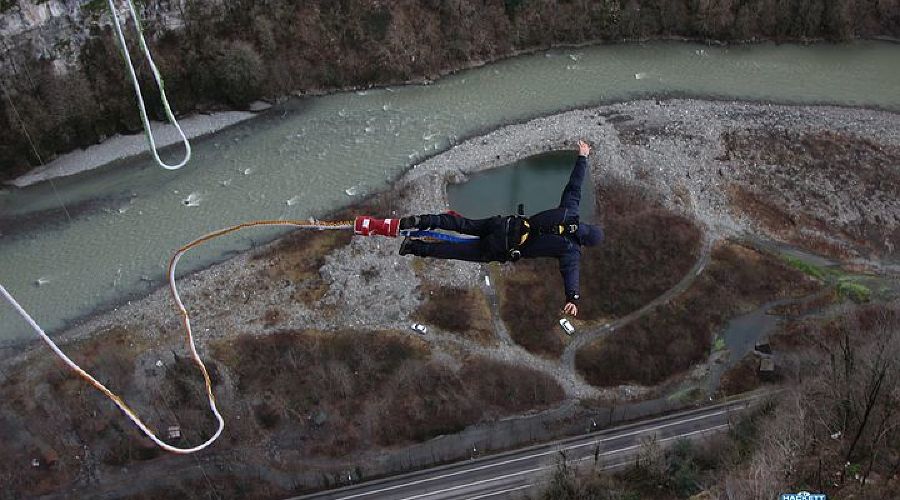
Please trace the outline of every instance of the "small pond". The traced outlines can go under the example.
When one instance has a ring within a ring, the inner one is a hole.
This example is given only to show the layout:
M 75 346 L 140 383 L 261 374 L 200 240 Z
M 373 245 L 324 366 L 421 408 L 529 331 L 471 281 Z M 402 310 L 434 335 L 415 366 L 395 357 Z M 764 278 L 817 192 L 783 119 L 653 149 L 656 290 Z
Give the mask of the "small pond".
M 525 158 L 507 166 L 493 169 L 471 175 L 468 181 L 457 185 L 448 185 L 448 198 L 452 209 L 469 218 L 483 218 L 501 214 L 515 214 L 518 204 L 524 204 L 525 214 L 529 215 L 558 206 L 562 191 L 566 184 L 576 160 L 576 151 L 554 151 Z M 591 177 L 589 174 L 583 183 L 580 215 L 583 222 L 596 222 L 596 200 Z

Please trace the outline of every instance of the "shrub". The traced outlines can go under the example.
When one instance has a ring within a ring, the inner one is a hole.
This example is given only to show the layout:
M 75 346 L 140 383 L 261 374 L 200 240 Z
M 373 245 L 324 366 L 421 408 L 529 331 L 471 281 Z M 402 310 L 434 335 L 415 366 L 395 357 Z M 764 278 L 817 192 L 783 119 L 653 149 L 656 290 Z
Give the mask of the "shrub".
M 468 289 L 453 287 L 436 289 L 432 286 L 425 286 L 424 290 L 426 299 L 416 312 L 414 317 L 424 323 L 433 325 L 450 332 L 458 333 L 477 341 L 486 342 L 490 340 L 493 334 L 492 322 L 486 299 L 478 289 Z
M 247 42 L 235 41 L 221 49 L 214 57 L 209 70 L 218 95 L 227 102 L 237 107 L 243 107 L 261 96 L 262 80 L 264 76 L 262 60 L 253 46 Z
M 871 298 L 871 290 L 864 285 L 847 280 L 841 280 L 837 286 L 837 290 L 840 297 L 849 297 L 853 302 L 860 303 L 868 302 Z
M 513 340 L 531 352 L 553 356 L 562 354 L 563 344 L 555 323 L 565 300 L 561 276 L 555 259 L 528 259 L 516 263 L 514 269 L 504 275 L 500 281 L 501 301 L 500 312 Z

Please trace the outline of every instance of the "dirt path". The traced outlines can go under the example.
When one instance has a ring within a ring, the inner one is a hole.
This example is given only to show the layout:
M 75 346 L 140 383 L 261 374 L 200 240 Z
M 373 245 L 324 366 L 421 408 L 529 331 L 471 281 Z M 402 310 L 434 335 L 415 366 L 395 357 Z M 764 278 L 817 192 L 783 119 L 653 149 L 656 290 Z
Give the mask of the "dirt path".
M 698 258 L 692 268 L 678 283 L 658 297 L 635 311 L 615 321 L 577 335 L 565 349 L 560 359 L 550 359 L 533 354 L 514 342 L 509 333 L 500 315 L 499 300 L 492 281 L 490 286 L 483 282 L 481 287 L 487 298 L 490 307 L 493 329 L 499 345 L 490 347 L 459 337 L 451 333 L 435 332 L 433 337 L 437 348 L 443 351 L 460 351 L 465 354 L 477 355 L 493 360 L 521 366 L 546 374 L 558 382 L 569 399 L 595 398 L 613 395 L 614 389 L 601 389 L 588 384 L 577 372 L 575 366 L 575 357 L 578 350 L 593 341 L 611 333 L 651 312 L 658 306 L 664 304 L 685 292 L 708 265 L 712 247 L 717 238 L 705 234 L 702 241 Z
M 716 240 L 707 233 L 704 233 L 699 256 L 690 271 L 674 286 L 655 299 L 629 314 L 615 321 L 600 326 L 576 336 L 571 343 L 567 345 L 561 357 L 561 364 L 571 370 L 575 371 L 575 359 L 577 351 L 588 344 L 621 328 L 649 313 L 657 307 L 666 303 L 685 292 L 709 263 L 712 246 Z

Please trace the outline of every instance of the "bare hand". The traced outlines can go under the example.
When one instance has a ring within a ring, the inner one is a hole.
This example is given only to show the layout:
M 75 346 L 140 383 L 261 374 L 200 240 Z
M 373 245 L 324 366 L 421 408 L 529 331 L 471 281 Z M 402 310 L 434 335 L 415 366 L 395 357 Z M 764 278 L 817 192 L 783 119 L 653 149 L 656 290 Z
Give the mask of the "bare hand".
M 566 303 L 564 307 L 563 312 L 572 316 L 577 316 L 577 310 L 578 312 L 577 306 L 573 303 L 569 302 L 571 303 Z
M 579 152 L 579 156 L 583 156 L 587 157 L 590 153 L 591 152 L 591 148 L 585 141 L 581 140 L 578 141 Z

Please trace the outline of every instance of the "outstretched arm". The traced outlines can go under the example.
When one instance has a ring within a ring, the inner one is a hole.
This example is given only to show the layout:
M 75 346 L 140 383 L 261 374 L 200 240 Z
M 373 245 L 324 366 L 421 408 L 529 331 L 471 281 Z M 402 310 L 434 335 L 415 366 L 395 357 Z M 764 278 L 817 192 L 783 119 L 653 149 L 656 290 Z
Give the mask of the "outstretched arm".
M 579 285 L 580 251 L 575 251 L 566 254 L 559 258 L 560 271 L 563 277 L 566 299 L 566 304 L 564 308 L 564 312 L 573 316 L 577 316 L 577 303 L 580 296 Z
M 587 163 L 586 159 L 590 152 L 590 146 L 583 141 L 578 141 L 579 151 L 579 155 L 568 182 L 563 191 L 560 204 L 560 207 L 577 213 L 581 197 L 581 187 L 586 173 Z

